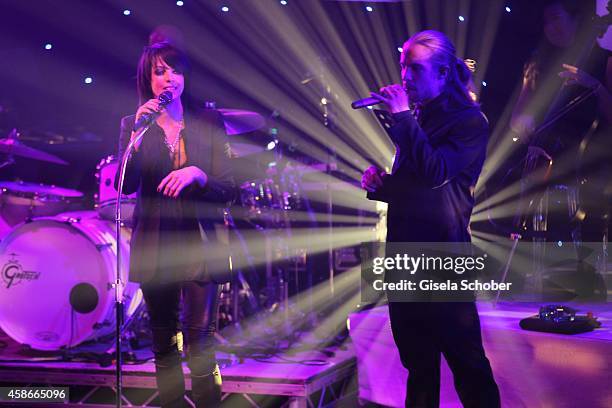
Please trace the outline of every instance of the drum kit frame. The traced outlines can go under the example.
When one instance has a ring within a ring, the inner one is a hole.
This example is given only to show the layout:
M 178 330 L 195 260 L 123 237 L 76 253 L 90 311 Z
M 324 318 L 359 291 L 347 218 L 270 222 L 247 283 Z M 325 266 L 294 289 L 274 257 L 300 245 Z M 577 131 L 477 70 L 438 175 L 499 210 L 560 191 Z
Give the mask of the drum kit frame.
M 39 270 L 40 284 L 45 284 L 44 276 L 61 281 L 51 273 L 51 268 L 60 268 L 56 262 L 37 262 L 44 258 L 59 261 L 64 252 L 63 268 L 79 264 L 85 275 L 72 274 L 73 283 L 62 281 L 73 286 L 74 291 L 59 290 L 67 300 L 71 295 L 85 294 L 93 288 L 98 300 L 98 319 L 90 325 L 90 331 L 81 325 L 78 305 L 63 301 L 51 319 L 38 319 L 42 322 L 56 321 L 61 314 L 71 317 L 72 338 L 64 338 L 61 327 L 28 328 L 32 332 L 47 332 L 41 341 L 23 336 L 0 324 L 5 331 L 19 342 L 41 350 L 69 349 L 85 341 L 107 336 L 110 323 L 114 322 L 123 334 L 144 305 L 138 288 L 127 282 L 129 227 L 136 199 L 135 195 L 121 195 L 114 185 L 115 175 L 124 164 L 111 155 L 100 160 L 96 167 L 97 193 L 94 197 L 94 211 L 82 211 L 83 193 L 61 187 L 18 181 L 0 181 L 0 218 L 7 223 L 0 232 L 0 254 L 18 254 L 18 259 L 12 259 L 26 270 Z M 291 232 L 290 210 L 309 210 L 308 200 L 299 189 L 304 166 L 293 168 L 289 165 L 282 169 L 272 168 L 263 178 L 246 181 L 240 185 L 240 219 L 262 234 L 266 242 L 266 294 L 271 309 L 279 307 L 289 313 L 289 274 L 305 268 L 304 250 L 292 254 L 289 248 L 276 248 Z M 232 136 L 259 131 L 267 122 L 257 113 L 232 109 L 218 109 L 222 114 L 234 157 L 263 153 L 270 149 L 255 144 L 232 143 Z M 4 139 L 0 139 L 0 168 L 15 163 L 15 156 L 62 165 L 69 165 L 63 159 L 26 145 L 19 140 L 19 133 L 15 129 Z M 252 289 L 246 274 L 238 268 L 229 295 L 233 324 L 241 319 L 239 296 L 245 296 L 252 310 L 258 312 L 262 307 Z M 92 263 L 107 265 L 97 271 L 89 270 L 80 262 L 81 254 L 92 248 L 102 252 L 108 248 L 116 260 L 112 263 L 98 259 Z M 249 246 L 229 210 L 225 209 L 225 226 L 233 233 L 232 237 L 239 242 L 238 249 L 250 260 Z M 58 256 L 49 255 L 41 256 L 40 251 L 28 246 L 39 239 L 58 251 Z M 274 158 L 276 163 L 283 163 L 282 151 L 276 133 L 272 131 L 275 145 Z M 115 318 L 109 315 L 110 305 L 108 301 L 110 289 L 115 291 Z M 78 251 L 62 245 L 65 239 L 58 239 L 62 235 L 72 238 Z M 271 267 L 281 252 L 287 259 L 281 267 Z M 124 288 L 131 304 L 125 314 L 122 300 Z M 93 273 L 105 276 L 106 284 L 93 283 Z M 121 336 L 117 336 L 115 348 L 121 350 Z M 115 221 L 114 234 L 109 225 Z M 41 316 L 40 312 L 32 311 L 33 315 Z M 256 266 L 252 264 L 247 268 L 255 270 Z M 116 269 L 112 279 L 110 269 Z M 88 285 L 78 285 L 89 279 Z M 27 266 L 28 261 L 36 266 Z

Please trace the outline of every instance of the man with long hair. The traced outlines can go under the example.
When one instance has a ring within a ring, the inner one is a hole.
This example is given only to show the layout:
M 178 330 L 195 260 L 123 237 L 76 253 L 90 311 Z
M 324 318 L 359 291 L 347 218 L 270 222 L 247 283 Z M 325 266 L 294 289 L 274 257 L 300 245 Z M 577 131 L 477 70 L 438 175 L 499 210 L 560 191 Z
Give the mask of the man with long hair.
M 484 162 L 489 131 L 487 121 L 468 91 L 472 74 L 463 60 L 457 58 L 455 48 L 449 39 L 441 32 L 429 30 L 416 33 L 404 44 L 400 60 L 402 84 L 389 85 L 372 94 L 387 106 L 395 123 L 387 130 L 397 149 L 392 171 L 389 175 L 375 167 L 367 168 L 362 179 L 362 185 L 368 192 L 368 198 L 388 202 L 387 242 L 467 242 L 471 240 L 469 222 L 474 203 L 473 192 Z M 479 317 L 474 302 L 453 303 L 389 302 L 389 309 L 392 332 L 403 364 L 409 371 L 406 400 L 406 407 L 439 407 L 441 352 L 445 358 L 454 375 L 456 389 L 464 407 L 500 407 L 499 392 L 482 345 Z

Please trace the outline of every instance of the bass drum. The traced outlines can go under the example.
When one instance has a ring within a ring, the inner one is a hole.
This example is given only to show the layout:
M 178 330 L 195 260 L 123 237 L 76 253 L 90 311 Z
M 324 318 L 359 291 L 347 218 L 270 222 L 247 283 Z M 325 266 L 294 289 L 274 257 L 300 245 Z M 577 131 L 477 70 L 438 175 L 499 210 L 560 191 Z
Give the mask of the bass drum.
M 88 340 L 113 333 L 115 328 L 114 291 L 112 285 L 115 279 L 117 256 L 115 227 L 113 223 L 100 219 L 93 210 L 60 214 L 56 216 L 36 218 L 13 229 L 0 243 L 0 260 L 2 279 L 0 290 L 0 328 L 16 341 L 39 350 L 57 350 L 63 347 L 71 347 Z M 138 284 L 127 283 L 124 292 L 124 303 L 127 307 L 127 316 L 131 316 L 142 299 Z M 122 232 L 121 246 L 123 282 L 127 282 L 130 231 L 125 228 Z

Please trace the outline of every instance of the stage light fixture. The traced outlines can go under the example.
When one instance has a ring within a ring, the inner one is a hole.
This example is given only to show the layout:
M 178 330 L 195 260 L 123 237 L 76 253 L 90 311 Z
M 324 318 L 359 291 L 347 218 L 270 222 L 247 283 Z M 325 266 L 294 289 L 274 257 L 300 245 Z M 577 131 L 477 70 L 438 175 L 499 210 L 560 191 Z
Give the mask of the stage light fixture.
M 176 5 L 180 7 L 181 7 L 185 4 L 184 3 L 182 0 L 178 0 L 177 2 L 176 0 Z
M 365 8 L 367 12 L 371 12 L 373 11 L 373 7 L 369 6 L 366 6 Z
M 46 43 L 44 47 L 45 49 L 46 50 L 50 50 L 52 49 L 52 45 L 51 43 L 47 43 L 47 45 Z
M 125 9 L 124 11 L 123 9 L 123 15 L 128 16 L 132 13 L 131 12 L 129 9 Z
M 403 52 L 403 47 L 397 47 L 398 52 L 401 52 L 399 53 Z
M 285 0 L 280 0 L 280 4 L 283 5 L 287 5 L 287 1 Z
M 464 22 L 465 20 L 465 18 L 464 17 L 460 15 L 459 17 L 458 15 L 458 19 L 460 22 Z
M 90 77 L 86 77 L 84 80 L 85 84 L 91 84 L 93 81 L 94 80 Z
M 227 6 L 222 6 L 221 9 L 222 12 L 229 12 L 229 7 Z
M 276 142 L 274 141 L 272 141 L 267 144 L 267 150 L 273 150 L 275 148 L 276 144 Z
M 506 12 L 509 13 L 511 12 L 511 8 L 508 6 L 506 6 L 505 9 Z
M 482 81 L 482 84 L 485 88 L 487 86 L 487 82 L 486 81 Z

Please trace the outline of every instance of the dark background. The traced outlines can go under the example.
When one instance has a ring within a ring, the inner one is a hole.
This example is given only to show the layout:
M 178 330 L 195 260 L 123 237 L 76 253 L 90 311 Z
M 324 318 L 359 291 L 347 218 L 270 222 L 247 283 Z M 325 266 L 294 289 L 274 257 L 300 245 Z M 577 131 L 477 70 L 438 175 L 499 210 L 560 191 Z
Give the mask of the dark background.
M 231 49 L 240 49 L 246 36 L 251 35 L 246 24 L 243 31 L 227 25 L 228 19 L 245 17 L 236 12 L 247 0 L 207 1 L 185 1 L 184 7 L 177 7 L 173 1 L 45 1 L 2 1 L 0 7 L 0 70 L 2 81 L 0 96 L 0 138 L 15 126 L 21 131 L 27 144 L 58 155 L 71 163 L 70 168 L 20 158 L 15 166 L 1 170 L 0 180 L 14 179 L 58 185 L 81 190 L 91 196 L 95 188 L 94 169 L 100 159 L 115 152 L 120 118 L 136 110 L 135 72 L 137 60 L 151 30 L 159 24 L 173 24 L 182 28 L 189 47 L 196 47 L 214 57 L 219 40 Z M 482 108 L 490 120 L 492 129 L 504 129 L 507 124 L 499 122 L 502 113 L 513 100 L 513 95 L 520 81 L 523 64 L 537 44 L 542 31 L 537 23 L 540 11 L 537 2 L 474 0 L 469 3 L 469 17 L 464 23 L 466 48 L 462 57 L 477 59 L 482 38 L 491 35 L 494 41 L 490 61 L 485 72 L 477 71 L 476 79 L 488 83 L 481 91 Z M 292 16 L 329 67 L 340 69 L 332 46 L 317 30 L 317 22 L 310 12 L 316 5 L 328 13 L 341 39 L 371 89 L 376 89 L 385 84 L 376 83 L 347 19 L 347 12 L 363 17 L 366 3 L 376 7 L 370 24 L 383 24 L 395 48 L 417 29 L 407 26 L 402 3 L 381 3 L 290 0 L 283 10 Z M 256 100 L 242 93 L 235 85 L 221 78 L 205 66 L 196 64 L 194 81 L 206 94 L 196 96 L 202 100 L 215 100 L 218 106 L 254 110 L 269 118 L 273 110 L 261 103 L 267 97 L 263 94 Z M 459 13 L 456 0 L 414 1 L 422 28 L 445 30 Z M 262 61 L 254 50 L 246 48 L 227 70 L 247 65 L 274 80 L 276 67 Z M 309 73 L 296 73 L 296 83 L 284 82 L 281 86 L 298 104 L 302 95 L 299 76 L 307 77 Z M 499 24 L 495 32 L 486 32 L 492 2 L 499 6 Z M 207 34 L 200 33 L 197 28 L 180 26 L 186 13 L 197 19 Z M 294 131 L 291 143 L 299 149 L 311 140 L 310 135 Z M 319 107 L 305 99 L 302 106 L 316 115 Z M 370 25 L 359 28 L 367 36 L 374 28 Z M 364 96 L 352 89 L 346 89 L 356 99 Z M 230 13 L 223 13 L 218 9 L 225 4 L 230 7 Z M 86 76 L 93 76 L 93 84 L 86 85 L 83 81 Z M 281 130 L 292 128 L 280 117 Z M 52 51 L 44 50 L 45 43 L 53 43 Z M 279 7 L 278 1 L 270 1 L 268 7 Z M 124 16 L 122 10 L 131 9 L 131 16 Z M 511 14 L 503 10 L 505 5 L 511 6 Z M 274 44 L 275 38 L 271 36 L 266 40 Z M 453 38 L 459 33 L 446 32 Z

